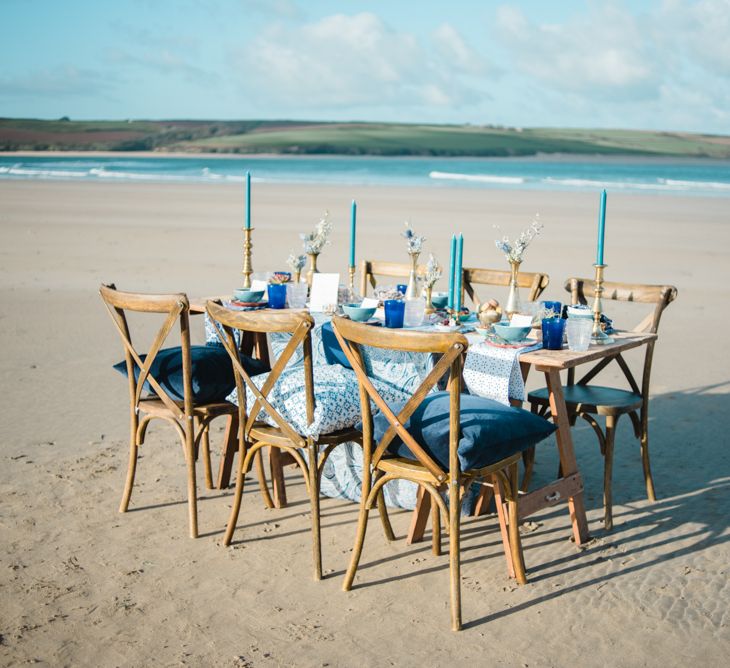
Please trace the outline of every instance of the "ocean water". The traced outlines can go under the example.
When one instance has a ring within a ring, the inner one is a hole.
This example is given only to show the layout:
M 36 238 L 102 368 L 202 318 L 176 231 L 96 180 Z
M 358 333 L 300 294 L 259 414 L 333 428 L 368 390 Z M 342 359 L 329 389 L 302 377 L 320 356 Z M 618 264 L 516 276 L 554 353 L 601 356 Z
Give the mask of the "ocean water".
M 545 157 L 533 158 L 471 158 L 291 157 L 137 157 L 126 155 L 115 157 L 66 157 L 47 155 L 24 157 L 0 154 L 0 179 L 29 179 L 86 181 L 193 182 L 216 183 L 243 182 L 246 171 L 251 171 L 253 182 L 442 187 L 593 191 L 604 188 L 614 192 L 655 193 L 730 197 L 730 161 L 698 160 Z

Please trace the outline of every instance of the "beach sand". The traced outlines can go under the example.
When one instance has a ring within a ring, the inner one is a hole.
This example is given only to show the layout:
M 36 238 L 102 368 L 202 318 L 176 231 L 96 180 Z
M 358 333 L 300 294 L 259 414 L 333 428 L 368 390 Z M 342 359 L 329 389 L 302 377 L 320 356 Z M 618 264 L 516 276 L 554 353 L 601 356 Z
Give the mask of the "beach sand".
M 658 502 L 646 502 L 638 449 L 626 419 L 620 423 L 614 472 L 614 531 L 602 531 L 602 461 L 589 426 L 573 429 L 593 540 L 580 550 L 572 542 L 566 505 L 535 514 L 523 529 L 529 584 L 520 587 L 508 580 L 495 517 L 468 518 L 464 524 L 462 597 L 465 628 L 459 635 L 449 631 L 448 556 L 432 557 L 429 543 L 405 546 L 409 512 L 391 512 L 398 540 L 388 545 L 375 518 L 369 531 L 355 590 L 340 591 L 355 532 L 356 505 L 339 500 L 322 500 L 324 581 L 311 581 L 309 518 L 303 483 L 289 471 L 289 508 L 265 511 L 254 483 L 248 486 L 233 547 L 220 545 L 233 492 L 200 489 L 200 539 L 188 539 L 184 460 L 171 428 L 153 425 L 145 443 L 129 514 L 117 513 L 126 470 L 128 414 L 127 384 L 110 367 L 122 357 L 121 345 L 96 291 L 103 280 L 132 291 L 185 291 L 192 296 L 224 294 L 240 284 L 243 190 L 230 186 L 0 181 L 0 374 L 5 409 L 1 432 L 0 663 L 60 666 L 432 666 L 462 661 L 481 666 L 720 666 L 730 658 L 728 510 L 730 506 L 730 441 L 721 420 L 728 410 L 730 367 L 725 350 L 730 319 L 730 224 L 727 199 L 609 195 L 606 240 L 607 280 L 676 284 L 680 296 L 664 315 L 652 376 L 651 449 Z M 350 199 L 358 198 L 358 256 L 405 262 L 403 222 L 408 219 L 444 263 L 451 233 L 465 233 L 465 265 L 501 268 L 507 264 L 494 247 L 494 223 L 514 237 L 539 213 L 546 228 L 527 251 L 523 269 L 548 272 L 552 282 L 544 296 L 565 300 L 562 283 L 568 275 L 591 276 L 594 258 L 597 194 L 435 188 L 386 188 L 262 185 L 254 188 L 254 269 L 283 269 L 288 252 L 299 247 L 298 233 L 312 229 L 326 208 L 336 224 L 332 242 L 320 258 L 320 270 L 345 272 Z M 553 478 L 557 467 L 556 449 L 548 442 L 538 448 L 535 485 Z M 606 306 L 621 326 L 634 324 L 621 310 Z M 196 341 L 202 341 L 202 318 L 193 327 Z M 215 447 L 222 432 L 214 426 Z M 530 388 L 542 380 L 533 373 Z

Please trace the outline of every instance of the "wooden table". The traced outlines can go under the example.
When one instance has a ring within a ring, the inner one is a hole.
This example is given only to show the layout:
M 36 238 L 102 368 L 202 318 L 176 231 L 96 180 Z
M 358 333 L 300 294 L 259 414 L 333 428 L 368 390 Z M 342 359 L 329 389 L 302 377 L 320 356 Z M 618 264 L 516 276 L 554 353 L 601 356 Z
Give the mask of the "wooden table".
M 520 521 L 541 510 L 567 501 L 572 527 L 572 532 L 576 545 L 584 544 L 590 537 L 587 524 L 583 492 L 583 481 L 576 462 L 568 414 L 563 393 L 560 372 L 584 364 L 615 356 L 627 350 L 645 345 L 658 337 L 654 334 L 617 333 L 613 335 L 614 343 L 600 346 L 592 345 L 586 352 L 573 352 L 566 349 L 558 351 L 540 350 L 524 353 L 519 358 L 525 379 L 532 367 L 545 374 L 546 384 L 549 391 L 550 410 L 557 428 L 555 433 L 561 466 L 562 477 L 543 487 L 530 492 L 520 493 L 519 504 L 519 517 Z M 428 517 L 430 496 L 426 494 L 418 497 L 423 500 L 414 514 L 408 537 L 408 543 L 421 541 Z

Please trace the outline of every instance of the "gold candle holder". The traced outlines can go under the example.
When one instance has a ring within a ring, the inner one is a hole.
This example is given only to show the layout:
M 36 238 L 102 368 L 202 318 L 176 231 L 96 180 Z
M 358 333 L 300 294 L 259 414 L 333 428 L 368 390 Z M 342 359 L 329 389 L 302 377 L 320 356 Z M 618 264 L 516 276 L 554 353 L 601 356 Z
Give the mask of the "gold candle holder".
M 348 268 L 348 288 L 351 296 L 355 294 L 355 282 L 356 266 L 351 264 Z
M 310 265 L 309 269 L 306 274 L 306 282 L 311 289 L 313 276 L 315 273 L 319 273 L 317 266 L 317 262 L 319 253 L 307 253 L 310 261 Z
M 425 314 L 430 315 L 434 313 L 436 309 L 434 307 L 432 301 L 432 296 L 433 286 L 425 286 L 424 290 L 425 298 Z
M 606 264 L 595 264 L 594 299 L 592 310 L 594 322 L 591 338 L 591 343 L 598 345 L 606 345 L 614 342 L 613 338 L 606 334 L 601 326 L 602 304 L 601 297 L 604 290 L 603 284 L 604 280 L 603 275 Z
M 243 289 L 251 289 L 251 275 L 253 272 L 251 256 L 252 256 L 251 249 L 252 249 L 251 234 L 254 228 L 244 227 L 243 230 L 244 234 L 243 255 L 243 266 L 242 273 L 244 276 Z

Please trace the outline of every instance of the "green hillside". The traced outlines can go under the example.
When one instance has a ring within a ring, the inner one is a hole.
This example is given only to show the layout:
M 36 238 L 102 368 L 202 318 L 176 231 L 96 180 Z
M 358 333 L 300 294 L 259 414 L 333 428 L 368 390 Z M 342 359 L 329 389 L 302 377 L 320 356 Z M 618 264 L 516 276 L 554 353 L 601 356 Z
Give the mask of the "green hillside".
M 393 156 L 529 156 L 543 153 L 730 158 L 730 137 L 683 133 L 613 130 L 534 128 L 509 128 L 492 126 L 367 123 L 336 123 L 277 121 L 91 121 L 12 119 L 0 119 L 0 150 L 80 150 L 241 153 L 374 155 Z

